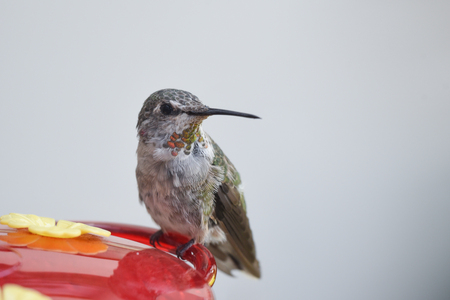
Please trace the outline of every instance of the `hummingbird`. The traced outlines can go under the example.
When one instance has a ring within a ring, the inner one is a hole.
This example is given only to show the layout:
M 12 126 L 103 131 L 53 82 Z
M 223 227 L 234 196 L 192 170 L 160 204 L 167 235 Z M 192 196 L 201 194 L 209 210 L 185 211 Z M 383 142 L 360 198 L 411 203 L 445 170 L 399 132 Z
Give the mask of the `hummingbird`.
M 150 243 L 153 247 L 165 232 L 177 232 L 190 238 L 189 242 L 178 247 L 175 252 L 179 258 L 193 245 L 197 243 L 205 245 L 215 257 L 218 268 L 230 276 L 235 268 L 260 279 L 260 269 L 256 254 L 255 246 L 246 211 L 246 204 L 241 185 L 241 178 L 235 167 L 215 142 L 202 128 L 202 122 L 211 115 L 226 115 L 258 119 L 255 115 L 220 109 L 211 108 L 205 105 L 194 95 L 189 92 L 175 89 L 164 89 L 155 92 L 146 99 L 138 117 L 137 129 L 139 139 L 137 151 L 137 161 L 136 175 L 140 199 L 153 219 L 161 228 L 150 237 Z

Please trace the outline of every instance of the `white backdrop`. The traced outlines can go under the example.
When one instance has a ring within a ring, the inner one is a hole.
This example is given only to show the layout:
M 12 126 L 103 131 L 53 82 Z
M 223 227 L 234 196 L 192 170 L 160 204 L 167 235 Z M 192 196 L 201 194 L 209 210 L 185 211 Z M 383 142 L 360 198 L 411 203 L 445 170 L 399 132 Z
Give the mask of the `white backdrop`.
M 317 1 L 311 3 L 295 1 L 4 1 L 0 1 L 0 194 L 2 215 L 10 212 L 29 213 L 63 219 L 111 221 L 156 226 L 139 203 L 134 175 L 137 141 L 135 127 L 139 110 L 150 93 L 163 88 L 186 89 L 210 106 L 261 115 L 262 121 L 218 116 L 205 120 L 204 127 L 239 169 L 245 183 L 248 210 L 264 278 L 258 281 L 239 275 L 235 279 L 219 273 L 214 290 L 218 299 L 445 299 L 450 296 L 450 116 L 450 3 L 446 1 Z

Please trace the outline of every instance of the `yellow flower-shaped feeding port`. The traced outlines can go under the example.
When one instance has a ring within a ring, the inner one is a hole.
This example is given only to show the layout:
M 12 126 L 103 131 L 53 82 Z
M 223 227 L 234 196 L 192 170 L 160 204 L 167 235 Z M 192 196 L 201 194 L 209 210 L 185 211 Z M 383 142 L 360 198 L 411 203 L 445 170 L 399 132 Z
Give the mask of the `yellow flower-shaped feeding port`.
M 0 217 L 0 223 L 8 226 L 12 228 L 27 228 L 31 232 L 43 236 L 58 238 L 73 238 L 88 233 L 107 237 L 111 234 L 109 231 L 95 227 L 89 226 L 82 223 L 77 223 L 63 220 L 59 220 L 55 227 L 55 219 L 42 217 L 30 214 L 25 215 L 23 214 L 12 213 Z
M 55 220 L 51 218 L 46 218 L 28 214 L 27 215 L 21 214 L 11 213 L 0 217 L 0 223 L 8 226 L 12 228 L 16 228 L 19 230 L 12 232 L 8 232 L 7 235 L 0 235 L 0 240 L 15 246 L 26 246 L 33 249 L 55 251 L 74 254 L 79 253 L 87 255 L 93 255 L 106 251 L 108 247 L 99 236 L 90 235 L 93 234 L 107 237 L 111 234 L 109 231 L 79 223 L 61 220 L 55 225 Z
M 0 300 L 32 300 L 30 299 L 37 300 L 51 300 L 51 298 L 40 293 L 39 292 L 29 288 L 25 288 L 19 285 L 13 284 L 4 284 L 2 291 L 0 288 Z

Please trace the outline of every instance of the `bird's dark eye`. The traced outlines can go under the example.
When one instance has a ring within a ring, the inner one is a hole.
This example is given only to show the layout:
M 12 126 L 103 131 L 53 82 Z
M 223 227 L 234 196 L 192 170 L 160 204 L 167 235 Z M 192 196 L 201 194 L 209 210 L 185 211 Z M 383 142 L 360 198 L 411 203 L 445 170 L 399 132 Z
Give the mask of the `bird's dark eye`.
M 171 114 L 173 111 L 173 107 L 169 104 L 166 103 L 161 105 L 160 110 L 163 113 L 161 114 L 167 115 Z

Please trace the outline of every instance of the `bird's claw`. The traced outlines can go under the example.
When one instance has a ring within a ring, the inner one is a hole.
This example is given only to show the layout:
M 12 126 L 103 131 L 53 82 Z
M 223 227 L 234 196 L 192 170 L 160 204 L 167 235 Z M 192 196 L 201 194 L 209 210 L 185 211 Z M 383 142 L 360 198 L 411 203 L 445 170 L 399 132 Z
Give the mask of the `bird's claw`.
M 182 245 L 178 246 L 176 250 L 176 254 L 179 259 L 183 259 L 183 257 L 186 251 L 195 243 L 195 239 L 191 239 L 190 241 Z
M 162 230 L 158 230 L 158 231 L 151 235 L 150 238 L 150 242 L 149 240 L 150 245 L 156 248 L 156 244 L 157 244 L 161 247 L 160 241 L 159 241 L 162 235 L 163 235 L 163 231 Z

